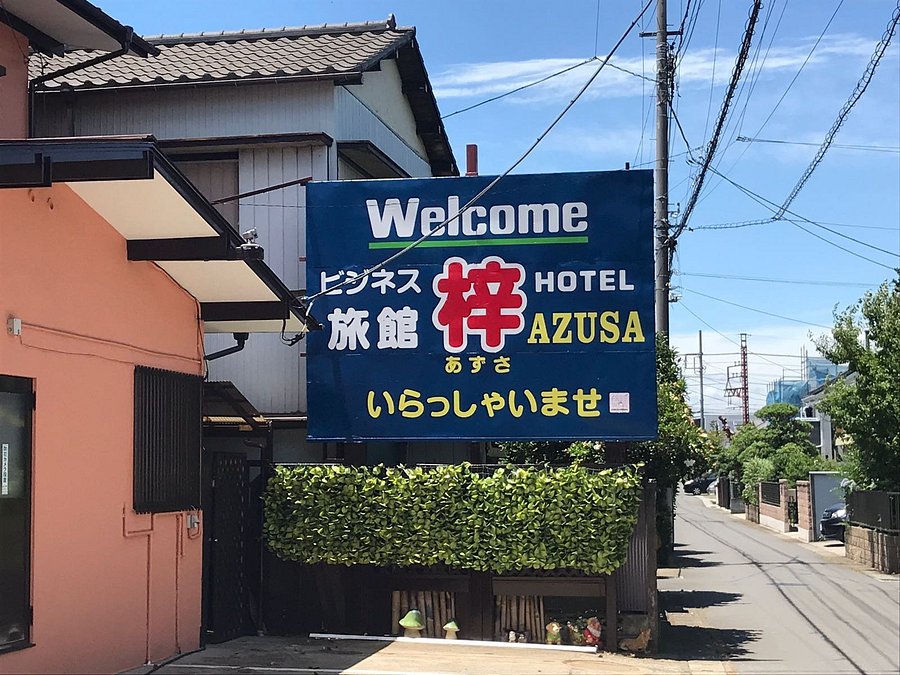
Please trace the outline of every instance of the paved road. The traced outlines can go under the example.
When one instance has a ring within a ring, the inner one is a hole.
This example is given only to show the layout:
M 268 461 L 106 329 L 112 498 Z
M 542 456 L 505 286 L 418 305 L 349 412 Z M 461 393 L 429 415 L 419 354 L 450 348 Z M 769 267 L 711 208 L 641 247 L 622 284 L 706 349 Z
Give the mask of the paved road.
M 670 620 L 664 627 L 665 651 L 678 658 L 711 659 L 727 657 L 729 669 L 739 673 L 900 673 L 900 579 L 866 572 L 840 557 L 819 553 L 811 546 L 729 515 L 721 509 L 707 507 L 701 497 L 681 496 L 678 501 L 676 529 L 678 575 L 660 580 L 661 604 Z

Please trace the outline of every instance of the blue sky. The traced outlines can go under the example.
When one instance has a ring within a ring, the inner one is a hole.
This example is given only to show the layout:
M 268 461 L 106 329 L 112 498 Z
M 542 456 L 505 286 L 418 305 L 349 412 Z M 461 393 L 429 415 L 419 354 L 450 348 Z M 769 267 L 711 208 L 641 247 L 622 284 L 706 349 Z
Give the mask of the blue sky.
M 725 370 L 736 361 L 738 334 L 749 333 L 751 410 L 763 404 L 768 382 L 799 370 L 801 348 L 816 354 L 808 336 L 824 334 L 835 308 L 850 305 L 864 292 L 896 274 L 890 269 L 900 264 L 900 38 L 896 35 L 868 88 L 834 140 L 837 145 L 878 146 L 881 151 L 832 147 L 789 210 L 832 231 L 801 221 L 797 224 L 884 267 L 837 248 L 785 221 L 735 229 L 686 231 L 679 242 L 673 281 L 680 300 L 671 306 L 672 341 L 684 353 L 697 351 L 697 330 L 705 332 L 707 411 L 736 412 L 738 401 L 724 397 Z M 102 8 L 143 35 L 379 20 L 394 12 L 399 25 L 414 25 L 441 111 L 445 115 L 597 55 L 605 55 L 641 8 L 639 0 L 574 0 L 566 2 L 433 2 L 405 0 L 354 2 L 159 0 L 149 3 L 107 0 Z M 750 54 L 713 166 L 733 181 L 778 205 L 788 196 L 859 80 L 897 5 L 891 0 L 769 0 L 764 5 Z M 653 39 L 640 39 L 634 31 L 611 62 L 635 74 L 607 68 L 559 126 L 518 170 L 527 173 L 619 169 L 627 163 L 651 167 L 654 154 L 653 83 L 655 60 Z M 695 158 L 700 158 L 721 105 L 747 18 L 750 1 L 692 0 L 698 10 L 694 34 L 679 54 L 676 111 Z M 597 63 L 589 63 L 518 94 L 447 119 L 445 123 L 461 167 L 467 142 L 479 144 L 481 173 L 500 173 L 520 155 L 589 77 Z M 691 228 L 765 218 L 772 213 L 717 175 L 709 175 L 689 224 Z M 693 171 L 684 141 L 673 125 L 670 200 L 674 210 L 688 199 Z M 680 25 L 687 0 L 669 0 L 670 28 Z M 828 283 L 812 285 L 725 278 L 721 275 Z M 690 359 L 686 372 L 695 402 L 700 388 Z M 737 136 L 808 143 L 803 145 L 737 141 Z M 654 7 L 645 14 L 645 30 L 655 30 Z M 723 300 L 785 317 L 780 318 L 726 304 Z M 851 237 L 883 251 L 846 239 Z

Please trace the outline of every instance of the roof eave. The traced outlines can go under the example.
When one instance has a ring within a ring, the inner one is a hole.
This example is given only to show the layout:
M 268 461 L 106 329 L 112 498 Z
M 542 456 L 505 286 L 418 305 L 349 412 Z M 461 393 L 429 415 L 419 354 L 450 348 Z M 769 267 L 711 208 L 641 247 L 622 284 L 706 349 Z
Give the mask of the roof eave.
M 113 138 L 69 138 L 16 141 L 0 141 L 0 188 L 45 187 L 64 182 L 74 188 L 79 185 L 96 186 L 111 182 L 164 180 L 178 196 L 167 193 L 176 203 L 179 196 L 190 210 L 180 207 L 183 214 L 195 213 L 190 228 L 202 222 L 205 234 L 194 231 L 170 231 L 165 238 L 149 239 L 133 234 L 126 236 L 129 260 L 154 262 L 164 268 L 174 263 L 222 263 L 244 265 L 267 291 L 249 300 L 245 298 L 205 300 L 168 270 L 173 279 L 201 302 L 201 310 L 217 328 L 217 332 L 230 332 L 229 325 L 244 327 L 247 322 L 257 322 L 267 332 L 277 332 L 279 328 L 298 321 L 309 330 L 319 327 L 298 298 L 261 259 L 262 250 L 247 246 L 229 224 L 157 147 L 151 135 Z M 97 211 L 96 205 L 79 188 L 75 191 Z M 99 212 L 118 230 L 117 224 L 104 213 Z
M 406 44 L 396 50 L 398 70 L 400 74 L 403 91 L 409 102 L 417 125 L 417 132 L 424 143 L 433 175 L 438 176 L 459 176 L 459 171 L 447 133 L 441 118 L 437 102 L 432 89 L 423 58 L 413 31 L 411 38 Z

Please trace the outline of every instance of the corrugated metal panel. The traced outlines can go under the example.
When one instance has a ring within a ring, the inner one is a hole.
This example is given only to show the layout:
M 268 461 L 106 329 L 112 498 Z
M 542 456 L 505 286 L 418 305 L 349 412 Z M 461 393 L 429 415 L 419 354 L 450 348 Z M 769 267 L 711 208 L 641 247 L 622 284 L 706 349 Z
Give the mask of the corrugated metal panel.
M 334 137 L 339 141 L 366 140 L 371 141 L 401 167 L 412 177 L 427 177 L 432 175 L 430 164 L 411 147 L 403 138 L 390 128 L 359 99 L 345 87 L 336 87 L 335 94 L 336 128 Z
M 176 162 L 178 166 L 205 197 L 211 201 L 233 196 L 239 194 L 238 169 L 238 160 L 215 160 L 217 161 L 185 162 Z M 215 205 L 216 210 L 237 230 L 239 226 L 239 209 L 237 200 Z
M 133 488 L 134 510 L 139 513 L 175 511 L 200 508 L 200 478 L 202 377 L 138 366 L 134 373 L 134 483 Z
M 75 135 L 153 134 L 160 139 L 200 138 L 279 133 L 322 132 L 333 135 L 333 105 L 334 87 L 329 81 L 297 84 L 272 84 L 148 90 L 121 90 L 113 92 L 97 92 L 81 95 L 73 105 Z M 38 104 L 42 108 L 37 116 L 37 136 L 68 136 L 71 132 L 65 102 L 58 96 L 43 96 Z
M 293 413 L 306 411 L 306 359 L 300 356 L 304 343 L 291 347 L 284 346 L 278 335 L 252 335 L 242 352 L 210 363 L 210 376 L 214 379 L 231 380 L 257 409 L 265 413 Z M 259 236 L 258 243 L 264 248 L 266 261 L 292 290 L 305 289 L 305 264 L 306 246 L 305 187 L 293 187 L 253 196 L 240 202 L 240 229 L 256 228 Z M 331 166 L 330 149 L 320 146 L 244 149 L 239 154 L 239 192 L 245 192 L 307 176 L 320 180 L 328 179 Z M 229 336 L 206 336 L 206 351 L 221 349 L 233 343 Z
M 653 483 L 644 486 L 637 522 L 630 544 L 625 564 L 617 570 L 616 577 L 617 594 L 620 612 L 655 612 L 651 598 L 656 593 L 656 487 Z

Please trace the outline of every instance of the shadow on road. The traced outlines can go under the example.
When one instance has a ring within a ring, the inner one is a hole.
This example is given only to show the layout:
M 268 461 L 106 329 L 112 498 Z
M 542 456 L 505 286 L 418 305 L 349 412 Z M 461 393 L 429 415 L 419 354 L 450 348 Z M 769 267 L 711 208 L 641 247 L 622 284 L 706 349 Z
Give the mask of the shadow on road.
M 679 660 L 715 660 L 732 659 L 744 656 L 750 653 L 747 645 L 759 639 L 759 632 L 739 629 L 723 629 L 682 625 L 673 625 L 664 620 L 661 624 L 661 642 L 662 648 L 659 653 L 659 657 Z
M 719 562 L 703 559 L 703 557 L 712 553 L 709 551 L 704 551 L 681 548 L 676 548 L 669 556 L 666 567 L 675 568 L 706 567 L 718 566 Z
M 737 601 L 744 596 L 739 593 L 712 591 L 660 591 L 659 596 L 661 610 L 669 612 L 685 612 L 689 609 L 695 609 L 713 607 Z

